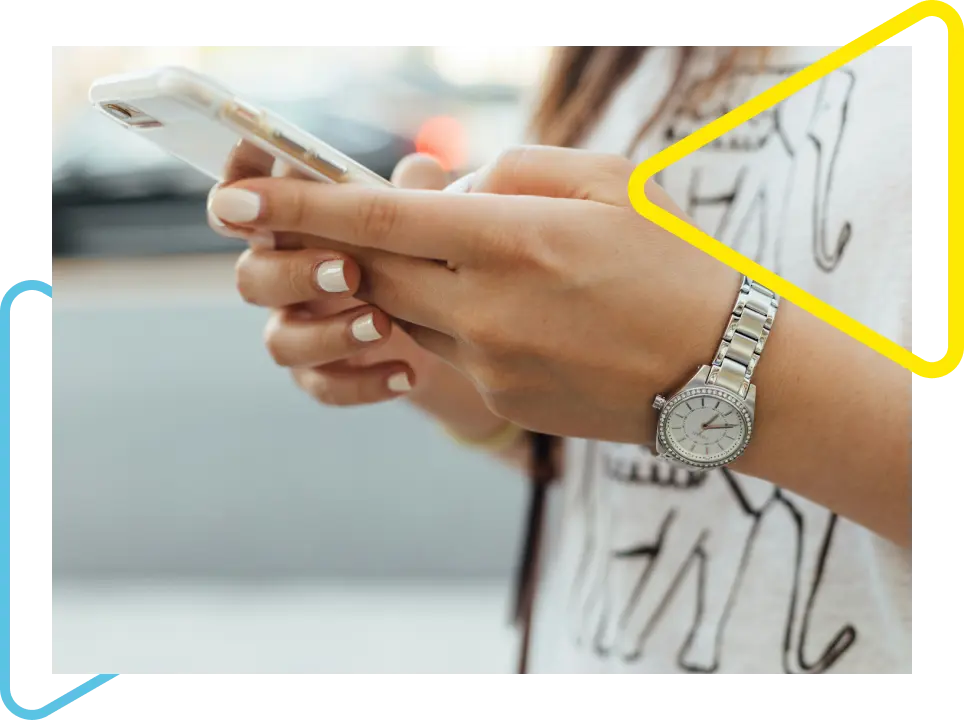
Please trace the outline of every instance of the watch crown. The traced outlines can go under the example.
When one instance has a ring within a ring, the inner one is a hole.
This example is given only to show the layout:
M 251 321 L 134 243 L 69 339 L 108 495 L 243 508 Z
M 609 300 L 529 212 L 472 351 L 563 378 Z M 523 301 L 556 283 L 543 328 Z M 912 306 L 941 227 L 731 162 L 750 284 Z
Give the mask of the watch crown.
M 666 399 L 663 396 L 659 395 L 654 399 L 653 404 L 652 403 L 654 409 L 658 411 L 662 409 L 666 403 Z

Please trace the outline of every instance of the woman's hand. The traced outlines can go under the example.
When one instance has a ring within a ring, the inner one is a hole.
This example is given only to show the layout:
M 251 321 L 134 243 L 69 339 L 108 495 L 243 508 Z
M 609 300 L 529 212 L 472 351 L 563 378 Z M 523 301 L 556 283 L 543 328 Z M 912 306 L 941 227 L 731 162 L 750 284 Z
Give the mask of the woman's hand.
M 650 406 L 655 394 L 672 390 L 713 357 L 741 281 L 734 271 L 640 217 L 629 203 L 625 189 L 633 166 L 621 157 L 541 147 L 510 151 L 471 178 L 471 193 L 433 193 L 322 185 L 291 179 L 264 178 L 240 181 L 212 196 L 211 209 L 220 219 L 253 231 L 294 232 L 332 239 L 352 249 L 366 279 L 356 295 L 399 320 L 416 342 L 470 376 L 495 414 L 547 433 L 640 443 L 652 441 L 655 415 Z M 299 263 L 309 272 L 308 258 L 291 257 L 292 269 Z M 655 186 L 650 195 L 659 202 Z
M 339 244 L 304 234 L 256 231 L 224 223 L 209 211 L 209 223 L 217 233 L 246 239 L 251 247 L 242 254 L 235 268 L 238 291 L 246 302 L 272 310 L 264 332 L 264 343 L 275 362 L 290 369 L 297 384 L 317 400 L 328 405 L 345 406 L 375 403 L 408 394 L 415 388 L 427 390 L 442 363 L 398 329 L 384 312 L 353 297 L 363 279 L 356 260 Z M 425 156 L 411 156 L 400 162 L 392 181 L 401 187 L 439 189 L 445 185 L 446 175 L 436 162 Z M 247 178 L 272 176 L 273 158 L 253 145 L 241 142 L 228 161 L 226 184 Z
M 415 340 L 471 377 L 494 412 L 532 429 L 555 434 L 652 445 L 656 415 L 650 405 L 655 394 L 674 391 L 714 356 L 733 307 L 741 278 L 725 265 L 640 217 L 630 206 L 625 193 L 632 166 L 620 158 L 575 151 L 535 148 L 513 151 L 472 179 L 472 193 L 434 193 L 323 186 L 287 179 L 244 180 L 215 194 L 211 208 L 221 217 L 254 230 L 296 231 L 328 237 L 377 255 L 357 256 L 366 279 L 357 295 L 404 322 Z M 758 389 L 753 440 L 733 468 L 778 484 L 902 544 L 910 543 L 910 373 L 866 346 L 784 301 L 754 378 Z M 649 199 L 682 216 L 654 183 L 647 188 Z
M 237 287 L 246 302 L 272 309 L 263 339 L 275 362 L 290 369 L 297 384 L 311 396 L 327 405 L 348 406 L 375 403 L 403 396 L 465 438 L 485 439 L 501 428 L 505 421 L 490 413 L 473 385 L 454 368 L 419 346 L 381 310 L 353 297 L 364 279 L 355 257 L 365 256 L 371 263 L 378 254 L 302 233 L 258 231 L 222 222 L 209 211 L 209 222 L 217 233 L 247 240 L 252 247 L 241 255 L 236 267 Z M 439 164 L 427 156 L 412 155 L 399 162 L 391 181 L 401 188 L 442 189 L 449 178 Z M 233 151 L 226 173 L 226 183 L 272 175 L 273 158 L 259 149 L 243 142 Z

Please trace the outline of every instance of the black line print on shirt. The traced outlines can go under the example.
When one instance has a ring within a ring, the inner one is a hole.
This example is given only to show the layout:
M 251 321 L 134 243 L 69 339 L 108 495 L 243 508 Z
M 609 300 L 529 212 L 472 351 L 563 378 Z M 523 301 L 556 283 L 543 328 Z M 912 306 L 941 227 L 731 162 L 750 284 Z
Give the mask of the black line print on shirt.
M 787 218 L 808 217 L 814 263 L 825 272 L 832 272 L 841 261 L 854 231 L 848 219 L 831 224 L 831 201 L 836 164 L 847 124 L 849 104 L 856 80 L 850 69 L 840 69 L 786 99 L 774 108 L 757 115 L 694 154 L 691 161 L 666 169 L 659 179 L 671 196 L 678 198 L 691 218 L 710 235 L 779 274 L 783 272 L 782 242 L 787 231 L 801 232 L 797 219 L 790 229 Z M 749 81 L 762 80 L 771 85 L 802 68 L 771 68 L 761 71 L 736 71 L 715 98 L 701 107 L 682 107 L 672 115 L 664 134 L 668 146 L 749 99 L 760 88 Z
M 646 656 L 647 642 L 673 604 L 690 600 L 695 612 L 676 653 L 675 662 L 683 672 L 715 673 L 726 660 L 725 632 L 729 618 L 740 600 L 740 592 L 762 521 L 771 513 L 788 512 L 794 537 L 786 560 L 793 570 L 780 648 L 774 648 L 774 658 L 778 651 L 784 673 L 820 673 L 829 670 L 855 643 L 858 631 L 848 622 L 827 637 L 812 637 L 811 623 L 837 518 L 827 510 L 789 494 L 765 482 L 741 477 L 727 470 L 693 473 L 675 468 L 639 449 L 590 441 L 586 448 L 579 506 L 583 515 L 583 542 L 572 585 L 570 620 L 577 644 L 590 647 L 598 656 L 619 658 L 630 663 Z M 612 496 L 630 491 L 660 518 L 649 529 L 640 525 L 641 518 L 630 517 L 622 524 L 618 517 L 622 503 Z
M 600 655 L 632 662 L 646 657 L 648 644 L 668 611 L 687 601 L 693 608 L 692 622 L 680 638 L 674 663 L 687 672 L 717 672 L 727 661 L 726 627 L 736 608 L 764 521 L 780 512 L 792 528 L 786 563 L 793 570 L 782 628 L 773 629 L 782 646 L 774 649 L 774 668 L 790 673 L 820 673 L 831 669 L 855 644 L 858 630 L 850 622 L 816 636 L 811 625 L 837 520 L 833 513 L 765 482 L 723 470 L 692 472 L 676 469 L 639 448 L 591 442 L 586 447 L 582 481 L 577 489 L 583 536 L 574 571 L 569 611 L 576 641 Z M 658 181 L 704 231 L 781 275 L 788 234 L 806 232 L 816 267 L 831 274 L 843 260 L 853 233 L 851 221 L 836 219 L 831 210 L 836 163 L 845 134 L 855 78 L 851 70 L 841 68 L 660 173 Z M 772 85 L 800 68 L 774 68 L 734 73 L 716 96 L 701 107 L 679 109 L 671 117 L 664 135 L 668 145 L 729 111 L 760 90 L 758 79 Z M 646 515 L 620 518 L 631 498 L 646 505 Z M 807 218 L 809 227 L 801 228 L 798 218 Z

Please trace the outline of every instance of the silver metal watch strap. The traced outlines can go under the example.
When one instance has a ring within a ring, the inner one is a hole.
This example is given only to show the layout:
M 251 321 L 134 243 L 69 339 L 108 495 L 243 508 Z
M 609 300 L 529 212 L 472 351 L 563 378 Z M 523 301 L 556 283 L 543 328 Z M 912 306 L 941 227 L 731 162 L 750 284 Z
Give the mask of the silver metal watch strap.
M 749 389 L 751 379 L 770 332 L 779 303 L 779 298 L 772 291 L 745 276 L 730 320 L 717 353 L 712 363 L 707 381 L 707 385 L 717 385 L 745 397 Z

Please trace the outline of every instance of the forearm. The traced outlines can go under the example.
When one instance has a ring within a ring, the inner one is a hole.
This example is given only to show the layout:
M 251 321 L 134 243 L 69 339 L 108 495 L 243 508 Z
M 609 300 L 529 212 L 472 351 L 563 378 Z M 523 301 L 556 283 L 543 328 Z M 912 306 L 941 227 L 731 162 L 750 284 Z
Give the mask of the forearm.
M 900 544 L 911 545 L 911 374 L 885 357 L 793 305 L 784 302 L 754 378 L 758 388 L 754 436 L 744 455 L 733 463 L 733 469 L 764 478 L 824 506 Z
M 475 386 L 463 375 L 449 365 L 442 365 L 434 371 L 432 383 L 423 388 L 417 388 L 408 398 L 412 404 L 458 435 L 468 440 L 481 442 L 499 432 L 507 422 L 489 410 Z M 524 435 L 509 447 L 491 453 L 511 466 L 524 470 L 528 467 L 528 445 Z

